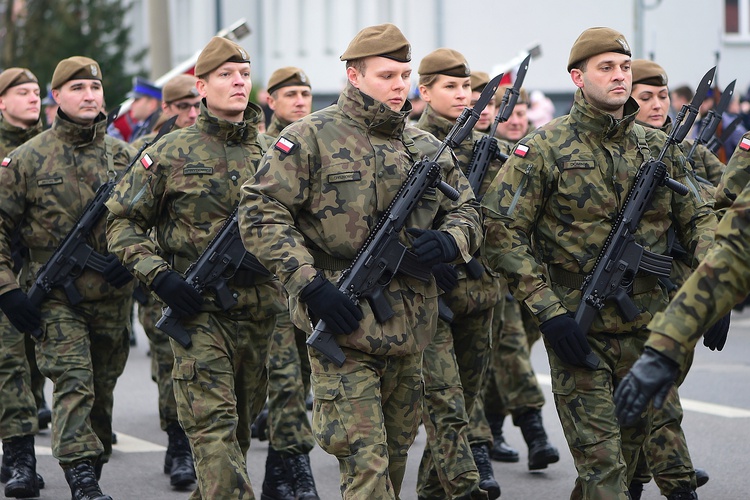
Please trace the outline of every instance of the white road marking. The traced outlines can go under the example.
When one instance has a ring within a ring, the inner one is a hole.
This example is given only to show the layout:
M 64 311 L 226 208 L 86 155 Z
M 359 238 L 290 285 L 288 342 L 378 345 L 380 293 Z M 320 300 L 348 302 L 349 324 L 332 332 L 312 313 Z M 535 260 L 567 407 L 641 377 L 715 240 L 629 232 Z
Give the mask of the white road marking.
M 116 431 L 117 437 L 117 444 L 113 445 L 113 453 L 119 453 L 117 452 L 128 453 L 155 452 L 162 452 L 166 451 L 166 447 Z M 38 455 L 48 456 L 52 454 L 52 449 L 48 446 L 43 446 L 37 445 L 34 452 Z

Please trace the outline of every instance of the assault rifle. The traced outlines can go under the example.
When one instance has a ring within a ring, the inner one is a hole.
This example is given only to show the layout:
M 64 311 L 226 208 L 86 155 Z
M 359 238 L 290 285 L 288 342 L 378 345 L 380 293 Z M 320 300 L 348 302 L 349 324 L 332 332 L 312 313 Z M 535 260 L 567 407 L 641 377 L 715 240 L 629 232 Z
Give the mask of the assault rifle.
M 233 212 L 220 229 L 217 234 L 197 259 L 186 271 L 185 281 L 192 286 L 198 293 L 203 294 L 206 289 L 214 290 L 217 304 L 225 311 L 238 303 L 228 285 L 228 280 L 232 278 L 238 270 L 251 272 L 254 277 L 267 277 L 271 274 L 257 259 L 254 255 L 246 251 L 241 239 L 238 221 L 238 210 L 236 206 Z M 186 348 L 190 348 L 192 344 L 190 335 L 181 324 L 180 318 L 170 307 L 166 307 L 155 326 Z
M 734 91 L 736 79 L 727 86 L 722 94 L 719 102 L 714 109 L 710 110 L 702 121 L 702 126 L 686 158 L 690 162 L 699 144 L 704 146 L 713 140 L 719 140 L 715 138 L 715 133 L 722 119 L 723 114 L 727 108 L 731 101 Z
M 635 234 L 644 212 L 649 208 L 658 187 L 665 186 L 681 195 L 687 194 L 687 187 L 668 177 L 663 158 L 670 146 L 682 142 L 695 120 L 698 110 L 712 82 L 715 68 L 711 68 L 703 78 L 691 103 L 684 105 L 676 117 L 675 124 L 657 158 L 650 158 L 641 165 L 624 204 L 592 270 L 583 280 L 581 302 L 574 317 L 584 334 L 588 332 L 596 314 L 609 301 L 613 301 L 617 306 L 621 317 L 626 321 L 632 321 L 640 312 L 629 295 L 636 280 L 636 273 L 640 270 L 661 277 L 670 276 L 672 257 L 653 253 L 645 249 L 635 241 Z M 592 352 L 586 360 L 593 368 L 600 362 Z
M 498 75 L 490 81 L 473 108 L 465 108 L 432 159 L 425 157 L 413 165 L 405 181 L 356 256 L 350 267 L 343 272 L 337 284 L 339 289 L 355 303 L 367 299 L 379 324 L 387 321 L 394 313 L 383 294 L 383 290 L 398 271 L 407 249 L 399 240 L 399 235 L 408 217 L 415 208 L 426 191 L 431 188 L 437 188 L 450 199 L 457 200 L 461 194 L 439 178 L 441 169 L 437 161 L 446 148 L 457 146 L 469 135 L 485 106 L 494 95 L 502 75 Z M 332 333 L 328 331 L 325 321 L 319 320 L 306 344 L 316 349 L 337 366 L 342 366 L 346 358 Z
M 38 307 L 55 286 L 63 289 L 69 302 L 73 305 L 80 303 L 83 297 L 75 286 L 74 282 L 86 268 L 102 273 L 107 264 L 106 257 L 94 250 L 87 240 L 92 230 L 107 212 L 106 203 L 115 189 L 117 179 L 111 178 L 97 189 L 93 198 L 84 208 L 83 213 L 73 228 L 65 237 L 48 260 L 39 270 L 32 285 L 27 294 L 30 301 L 34 306 Z M 173 117 L 161 127 L 156 137 L 149 143 L 144 144 L 136 154 L 123 175 L 127 174 L 136 162 L 145 148 L 152 143 L 157 141 L 173 127 L 177 117 Z M 39 340 L 43 334 L 40 328 L 30 333 Z

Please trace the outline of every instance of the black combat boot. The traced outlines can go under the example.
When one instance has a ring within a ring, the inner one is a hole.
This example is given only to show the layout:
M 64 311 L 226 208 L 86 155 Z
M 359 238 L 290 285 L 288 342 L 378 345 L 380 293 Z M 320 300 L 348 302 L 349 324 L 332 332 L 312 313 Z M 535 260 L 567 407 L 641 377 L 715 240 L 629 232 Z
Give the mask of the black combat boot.
M 40 487 L 37 473 L 36 472 L 36 459 L 34 449 L 34 435 L 18 437 L 7 440 L 7 448 L 11 457 L 11 477 L 6 481 L 5 492 L 5 496 L 9 498 L 29 498 L 38 497 L 40 492 Z
M 644 487 L 644 483 L 634 480 L 630 482 L 628 490 L 631 500 L 640 500 L 641 498 Z
M 87 460 L 80 460 L 64 468 L 65 477 L 71 490 L 71 500 L 113 500 L 110 496 L 103 494 L 95 476 L 95 470 L 93 464 Z
M 261 441 L 268 440 L 267 431 L 268 409 L 266 405 L 256 418 L 251 427 L 251 437 L 256 438 Z
M 493 445 L 489 453 L 491 458 L 497 461 L 509 463 L 514 463 L 519 461 L 519 455 L 518 451 L 508 446 L 504 439 L 502 427 L 503 425 L 505 416 L 491 415 L 487 415 L 487 419 L 493 436 Z
M 681 489 L 681 490 L 674 491 L 669 495 L 667 497 L 668 500 L 697 500 L 698 498 L 697 493 L 693 490 L 689 489 L 685 490 Z
M 697 487 L 700 487 L 706 484 L 709 480 L 709 475 L 705 469 L 699 468 L 695 468 L 695 472 Z
M 168 442 L 167 456 L 169 459 L 169 467 L 167 470 L 167 458 L 165 458 L 165 473 L 170 473 L 170 483 L 173 488 L 178 489 L 185 489 L 190 488 L 196 483 L 197 479 L 191 450 L 188 439 L 184 431 L 178 423 L 171 423 L 167 426 Z
M 293 455 L 282 455 L 285 468 L 291 479 L 294 490 L 296 500 L 320 500 L 317 492 L 310 465 L 310 459 L 308 454 L 295 454 Z
M 2 462 L 0 466 L 0 483 L 6 483 L 10 478 L 12 474 L 11 461 L 11 453 L 7 444 L 7 441 L 3 441 L 2 446 L 3 453 Z
M 480 479 L 479 488 L 487 492 L 489 500 L 498 499 L 501 495 L 501 489 L 499 484 L 494 477 L 494 472 L 489 457 L 488 447 L 485 443 L 480 445 L 472 445 L 471 449 L 473 457 L 479 473 Z
M 286 470 L 284 463 L 280 454 L 269 445 L 265 468 L 265 474 L 262 489 L 261 500 L 295 500 L 295 495 L 293 486 L 289 474 Z
M 40 431 L 47 429 L 51 421 L 51 411 L 44 399 L 43 398 L 37 411 L 38 423 L 38 427 Z
M 549 464 L 554 463 L 559 461 L 559 453 L 557 449 L 548 442 L 548 438 L 542 424 L 542 419 L 541 410 L 537 409 L 533 409 L 526 412 L 514 419 L 515 425 L 519 426 L 525 441 L 529 448 L 528 461 L 528 466 L 529 470 L 538 470 L 546 468 Z

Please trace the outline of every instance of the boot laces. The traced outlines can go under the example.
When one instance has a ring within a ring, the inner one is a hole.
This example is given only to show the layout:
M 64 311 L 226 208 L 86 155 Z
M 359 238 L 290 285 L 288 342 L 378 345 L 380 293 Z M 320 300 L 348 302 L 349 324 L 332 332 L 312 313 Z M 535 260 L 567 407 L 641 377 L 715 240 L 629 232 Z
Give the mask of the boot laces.
M 309 464 L 309 457 L 306 455 L 301 454 L 297 455 L 293 455 L 286 460 L 286 464 L 293 477 L 297 491 L 304 491 L 315 490 L 315 485 Z

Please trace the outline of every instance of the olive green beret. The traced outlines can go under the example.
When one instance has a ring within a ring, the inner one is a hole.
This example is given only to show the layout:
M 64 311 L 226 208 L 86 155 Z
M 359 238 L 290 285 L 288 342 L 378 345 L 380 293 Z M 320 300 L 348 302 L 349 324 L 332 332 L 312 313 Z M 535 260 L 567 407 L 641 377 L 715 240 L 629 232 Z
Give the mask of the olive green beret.
M 250 63 L 249 54 L 238 44 L 223 37 L 214 36 L 208 43 L 201 52 L 196 63 L 194 74 L 199 77 L 206 75 L 213 71 L 225 62 Z
M 471 73 L 468 63 L 463 55 L 457 51 L 446 48 L 439 48 L 425 56 L 420 63 L 418 71 L 420 76 L 426 75 L 437 74 L 458 77 L 469 77 Z
M 585 30 L 577 39 L 571 49 L 567 68 L 568 72 L 578 63 L 587 59 L 593 56 L 608 52 L 614 52 L 624 54 L 630 56 L 631 52 L 629 44 L 623 35 L 617 31 L 606 27 L 595 27 Z
M 97 62 L 91 58 L 80 56 L 73 56 L 59 62 L 56 67 L 51 82 L 51 88 L 57 89 L 65 83 L 71 80 L 78 79 L 85 79 L 102 80 L 102 72 Z
M 486 86 L 489 82 L 490 78 L 488 73 L 479 71 L 473 71 L 470 76 L 471 80 L 471 87 L 472 91 L 479 92 L 483 91 Z
M 644 59 L 637 59 L 632 61 L 631 66 L 633 84 L 639 83 L 648 85 L 659 86 L 668 86 L 668 79 L 665 70 L 659 65 L 652 61 Z
M 399 62 L 407 62 L 411 61 L 411 47 L 408 41 L 398 27 L 389 23 L 372 26 L 363 29 L 354 37 L 345 51 L 340 57 L 340 61 L 347 61 L 372 56 L 380 56 L 395 60 Z
M 0 96 L 4 94 L 6 90 L 14 86 L 32 82 L 39 83 L 36 77 L 29 69 L 14 67 L 13 68 L 9 68 L 0 73 Z
M 269 79 L 267 87 L 267 92 L 270 94 L 281 88 L 289 86 L 306 86 L 311 87 L 310 81 L 306 74 L 301 69 L 294 67 L 285 67 L 275 70 Z
M 172 78 L 163 85 L 162 92 L 162 100 L 167 103 L 170 103 L 183 98 L 190 98 L 199 96 L 199 93 L 196 87 L 197 77 L 187 74 L 181 74 Z

